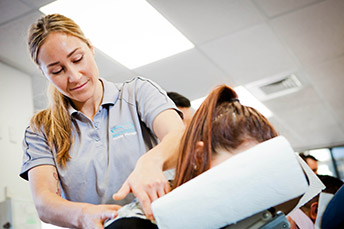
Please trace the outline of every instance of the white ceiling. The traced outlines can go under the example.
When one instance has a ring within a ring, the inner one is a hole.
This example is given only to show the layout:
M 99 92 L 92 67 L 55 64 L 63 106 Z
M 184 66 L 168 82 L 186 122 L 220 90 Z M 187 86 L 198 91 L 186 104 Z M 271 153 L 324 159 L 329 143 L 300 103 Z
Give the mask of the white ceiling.
M 97 50 L 96 57 L 102 77 L 119 83 L 140 74 L 155 81 L 168 91 L 176 91 L 192 99 L 204 96 L 216 85 L 226 83 L 232 86 L 244 85 L 263 79 L 267 79 L 289 73 L 295 73 L 303 85 L 302 89 L 297 92 L 264 101 L 265 105 L 273 111 L 274 115 L 271 120 L 280 133 L 288 138 L 296 150 L 335 146 L 344 144 L 344 77 L 344 0 L 147 0 L 154 7 L 184 34 L 189 40 L 195 44 L 195 48 L 142 67 L 132 70 L 126 68 Z M 26 44 L 27 28 L 42 14 L 36 9 L 52 0 L 0 0 L 0 61 L 29 74 L 33 80 L 34 102 L 36 110 L 46 107 L 45 91 L 46 81 L 30 59 Z

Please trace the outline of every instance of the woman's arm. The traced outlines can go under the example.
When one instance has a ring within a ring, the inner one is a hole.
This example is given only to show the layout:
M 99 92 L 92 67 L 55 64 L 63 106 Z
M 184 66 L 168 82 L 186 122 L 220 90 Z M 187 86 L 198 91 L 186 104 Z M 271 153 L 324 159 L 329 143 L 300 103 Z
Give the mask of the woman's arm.
M 134 170 L 118 192 L 113 195 L 114 199 L 118 200 L 122 199 L 131 191 L 138 199 L 141 203 L 144 211 L 146 215 L 149 219 L 153 219 L 153 214 L 150 206 L 153 201 L 169 192 L 169 184 L 163 173 L 163 171 L 174 167 L 176 163 L 179 144 L 181 137 L 184 132 L 184 125 L 180 117 L 176 111 L 171 109 L 161 112 L 155 119 L 153 123 L 153 129 L 156 136 L 160 139 L 160 143 L 145 154 L 139 159 Z
M 64 227 L 75 228 L 103 228 L 104 221 L 109 218 L 114 218 L 117 214 L 117 210 L 122 206 L 114 205 L 94 205 L 86 203 L 80 203 L 68 201 L 61 197 L 60 184 L 56 168 L 50 165 L 43 165 L 32 168 L 28 173 L 30 186 L 36 208 L 40 218 L 44 222 Z

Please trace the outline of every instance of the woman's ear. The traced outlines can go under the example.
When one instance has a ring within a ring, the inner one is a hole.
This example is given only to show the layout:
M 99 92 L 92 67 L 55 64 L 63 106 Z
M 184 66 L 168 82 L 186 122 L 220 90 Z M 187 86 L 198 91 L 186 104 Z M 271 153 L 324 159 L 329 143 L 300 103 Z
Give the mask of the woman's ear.
M 315 202 L 311 204 L 310 209 L 310 217 L 313 222 L 315 222 L 315 221 L 317 217 L 318 206 L 318 202 Z
M 201 152 L 203 152 L 204 148 L 204 142 L 202 141 L 197 141 L 196 145 L 195 150 L 197 154 Z
M 192 165 L 194 170 L 195 170 L 199 169 L 198 165 L 200 161 L 201 161 L 203 157 L 204 147 L 204 142 L 202 141 L 197 141 L 195 147 L 194 155 L 193 156 L 193 160 L 192 158 L 193 162 Z

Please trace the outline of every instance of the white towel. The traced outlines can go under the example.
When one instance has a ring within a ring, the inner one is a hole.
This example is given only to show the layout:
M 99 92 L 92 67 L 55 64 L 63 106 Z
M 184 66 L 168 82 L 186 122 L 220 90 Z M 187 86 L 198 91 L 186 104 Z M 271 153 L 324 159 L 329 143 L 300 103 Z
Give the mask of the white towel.
M 289 214 L 293 212 L 294 210 L 299 208 L 301 207 L 309 201 L 315 196 L 319 194 L 322 190 L 326 188 L 319 178 L 312 170 L 302 158 L 297 154 L 296 156 L 301 166 L 309 181 L 309 185 L 306 192 L 299 201 L 297 205 Z
M 297 209 L 290 214 L 289 215 L 299 228 L 304 229 L 314 229 L 315 227 L 313 222 L 301 209 Z
M 218 228 L 235 223 L 254 214 L 299 196 L 305 192 L 308 186 L 303 172 L 288 141 L 284 137 L 280 136 L 259 144 L 247 150 L 232 157 L 224 162 L 193 179 L 152 203 L 152 207 L 153 213 L 159 228 Z

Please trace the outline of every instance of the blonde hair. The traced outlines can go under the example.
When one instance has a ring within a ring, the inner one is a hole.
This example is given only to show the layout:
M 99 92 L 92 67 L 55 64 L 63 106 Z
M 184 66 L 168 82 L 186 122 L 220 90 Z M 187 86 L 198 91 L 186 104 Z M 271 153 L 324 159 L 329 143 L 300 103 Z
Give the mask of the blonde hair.
M 41 111 L 33 116 L 30 123 L 33 130 L 37 132 L 44 132 L 49 146 L 51 150 L 56 152 L 57 163 L 62 166 L 65 166 L 67 161 L 70 159 L 69 150 L 72 143 L 72 124 L 70 116 L 68 112 L 68 106 L 70 102 L 69 98 L 60 93 L 51 83 L 49 86 L 49 105 L 47 109 Z M 71 19 L 59 14 L 52 14 L 41 17 L 36 23 L 31 25 L 28 38 L 28 44 L 31 57 L 35 63 L 39 66 L 38 56 L 39 50 L 48 36 L 52 32 L 60 32 L 77 37 L 86 43 L 90 48 L 91 46 L 88 40 L 87 40 L 79 26 Z

